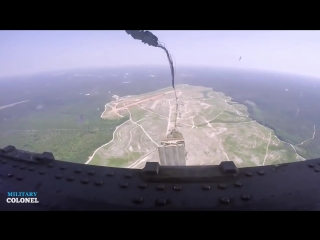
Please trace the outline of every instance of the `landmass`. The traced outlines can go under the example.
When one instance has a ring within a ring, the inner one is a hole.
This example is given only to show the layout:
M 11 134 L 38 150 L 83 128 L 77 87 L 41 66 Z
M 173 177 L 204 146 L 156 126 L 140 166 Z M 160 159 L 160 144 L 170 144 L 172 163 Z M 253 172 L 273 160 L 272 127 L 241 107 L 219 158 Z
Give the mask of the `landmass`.
M 186 144 L 187 158 L 187 165 L 205 165 L 218 164 L 222 161 L 234 161 L 238 167 L 245 167 L 261 165 L 266 165 L 305 160 L 296 151 L 295 146 L 279 139 L 271 129 L 250 118 L 247 107 L 234 101 L 223 93 L 213 91 L 211 88 L 182 84 L 177 86 L 178 104 L 177 123 L 178 129 L 183 135 Z M 146 161 L 160 161 L 157 148 L 161 142 L 173 128 L 175 115 L 175 95 L 171 87 L 141 95 L 118 97 L 105 105 L 105 109 L 100 117 L 107 120 L 128 119 L 117 127 L 113 134 L 113 139 L 95 150 L 86 163 L 94 165 L 133 168 L 143 168 Z

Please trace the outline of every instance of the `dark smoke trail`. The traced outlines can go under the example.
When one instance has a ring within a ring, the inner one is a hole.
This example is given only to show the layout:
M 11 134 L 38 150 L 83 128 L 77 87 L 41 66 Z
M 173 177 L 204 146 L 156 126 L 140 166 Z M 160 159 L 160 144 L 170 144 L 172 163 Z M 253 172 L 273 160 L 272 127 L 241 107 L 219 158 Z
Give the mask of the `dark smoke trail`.
M 166 54 L 168 59 L 171 72 L 172 82 L 172 86 L 174 90 L 176 101 L 176 107 L 175 126 L 175 130 L 177 127 L 178 105 L 178 99 L 175 87 L 175 72 L 173 63 L 172 58 L 169 52 L 165 47 L 163 44 L 159 43 L 158 38 L 149 31 L 139 30 L 124 30 L 135 39 L 141 40 L 144 43 L 149 45 L 150 46 L 158 47 L 164 50 Z

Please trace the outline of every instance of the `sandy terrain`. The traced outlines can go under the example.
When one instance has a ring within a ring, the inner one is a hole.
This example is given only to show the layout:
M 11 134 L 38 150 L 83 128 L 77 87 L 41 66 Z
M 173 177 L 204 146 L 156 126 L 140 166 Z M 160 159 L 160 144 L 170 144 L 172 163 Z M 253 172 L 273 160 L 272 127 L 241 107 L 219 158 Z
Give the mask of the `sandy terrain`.
M 267 128 L 248 117 L 247 106 L 232 101 L 232 99 L 219 92 L 215 92 L 208 88 L 198 86 L 178 85 L 176 88 L 178 92 L 178 129 L 183 135 L 186 143 L 187 159 L 187 165 L 199 165 L 218 164 L 222 161 L 234 161 L 238 167 L 275 164 L 296 160 L 303 160 L 295 151 L 294 147 L 278 139 L 272 130 Z M 100 117 L 107 119 L 113 119 L 127 116 L 131 118 L 115 130 L 113 140 L 97 149 L 86 163 L 94 165 L 139 168 L 143 168 L 146 161 L 159 161 L 157 148 L 161 140 L 165 139 L 168 132 L 172 129 L 176 112 L 174 93 L 170 87 L 154 92 L 137 96 L 127 96 L 106 104 L 105 110 Z

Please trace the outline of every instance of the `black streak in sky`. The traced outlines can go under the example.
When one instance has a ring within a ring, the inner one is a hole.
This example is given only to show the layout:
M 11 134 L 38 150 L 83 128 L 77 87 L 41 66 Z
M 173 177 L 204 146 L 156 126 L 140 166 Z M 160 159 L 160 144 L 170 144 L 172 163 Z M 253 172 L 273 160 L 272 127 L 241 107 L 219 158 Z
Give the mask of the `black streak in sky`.
M 160 43 L 159 44 L 158 38 L 149 31 L 139 30 L 124 30 L 135 39 L 140 40 L 144 43 L 149 45 L 150 46 L 158 47 L 163 49 L 166 53 L 169 63 L 171 72 L 172 80 L 172 86 L 174 89 L 175 91 L 175 83 L 174 79 L 175 77 L 174 72 L 174 68 L 172 58 L 168 50 Z
M 174 90 L 176 101 L 176 108 L 175 125 L 175 129 L 177 128 L 177 124 L 178 104 L 178 99 L 177 94 L 175 88 L 175 74 L 174 67 L 173 63 L 172 58 L 169 52 L 165 47 L 163 44 L 159 43 L 158 38 L 149 31 L 139 30 L 124 30 L 135 39 L 140 40 L 144 43 L 149 45 L 150 46 L 158 47 L 164 50 L 166 53 L 168 59 L 171 72 L 172 80 L 172 86 Z

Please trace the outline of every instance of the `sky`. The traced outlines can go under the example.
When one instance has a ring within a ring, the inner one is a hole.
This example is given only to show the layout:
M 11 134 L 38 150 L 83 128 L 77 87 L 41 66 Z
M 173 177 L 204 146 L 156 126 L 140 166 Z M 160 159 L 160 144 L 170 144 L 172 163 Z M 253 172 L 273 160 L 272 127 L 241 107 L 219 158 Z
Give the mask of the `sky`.
M 176 66 L 207 66 L 243 69 L 255 69 L 297 74 L 320 77 L 320 31 L 229 31 L 195 30 L 191 31 L 179 30 L 150 30 L 167 47 L 174 59 Z M 142 44 L 139 40 L 135 40 L 124 31 L 105 30 L 96 31 L 15 31 L 0 30 L 0 77 L 68 69 L 114 66 L 129 66 L 160 65 L 169 66 L 165 53 L 161 49 Z

